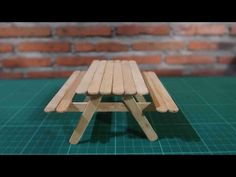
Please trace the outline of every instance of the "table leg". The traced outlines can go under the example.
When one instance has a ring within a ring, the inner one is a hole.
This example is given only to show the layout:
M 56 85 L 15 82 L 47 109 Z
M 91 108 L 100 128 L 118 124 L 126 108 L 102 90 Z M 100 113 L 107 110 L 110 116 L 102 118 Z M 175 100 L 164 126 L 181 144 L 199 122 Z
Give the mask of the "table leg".
M 90 99 L 89 95 L 88 97 L 87 95 L 84 100 L 84 102 L 88 102 Z
M 123 96 L 124 102 L 125 104 L 128 108 L 140 126 L 149 140 L 152 141 L 154 141 L 158 139 L 158 137 L 157 135 L 153 129 L 149 122 L 138 105 L 133 96 Z
M 72 144 L 77 144 L 81 138 L 89 123 L 98 106 L 101 101 L 102 97 L 100 96 L 91 96 L 85 109 L 82 115 L 81 116 L 80 120 L 77 125 L 77 126 L 74 131 L 69 141 Z
M 139 95 L 135 95 L 135 99 L 139 102 L 146 102 L 145 98 L 143 97 L 145 96 Z

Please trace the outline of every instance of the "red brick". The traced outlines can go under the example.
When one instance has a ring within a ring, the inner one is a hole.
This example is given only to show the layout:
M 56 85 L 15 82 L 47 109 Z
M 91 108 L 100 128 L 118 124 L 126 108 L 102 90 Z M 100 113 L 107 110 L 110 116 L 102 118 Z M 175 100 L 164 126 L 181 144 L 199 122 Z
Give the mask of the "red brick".
M 214 63 L 215 59 L 215 57 L 207 56 L 169 56 L 167 57 L 166 58 L 166 63 L 171 64 L 209 64 Z
M 102 42 L 100 43 L 77 43 L 75 47 L 75 50 L 81 52 L 89 52 L 93 51 L 102 52 L 102 51 L 109 52 L 124 51 L 127 51 L 128 49 L 128 45 L 115 42 Z
M 128 45 L 115 42 L 102 42 L 104 43 L 99 43 L 95 45 L 96 52 L 97 51 L 105 51 L 109 52 L 124 51 L 128 51 Z
M 51 64 L 51 59 L 49 58 L 22 58 L 18 57 L 20 58 L 13 58 L 5 59 L 2 61 L 2 65 L 5 67 L 9 68 L 24 67 L 37 67 L 50 66 Z
M 125 35 L 129 36 L 134 35 L 146 34 L 155 35 L 168 35 L 170 32 L 169 26 L 164 24 L 159 24 L 161 25 L 123 25 L 116 27 L 116 34 L 121 35 Z
M 218 43 L 214 42 L 200 41 L 191 41 L 190 43 L 189 41 L 188 49 L 193 50 L 214 50 L 218 49 Z
M 159 76 L 179 76 L 183 75 L 183 70 L 177 69 L 159 69 L 157 70 L 145 70 L 148 71 L 152 71 L 156 73 L 158 77 Z
M 114 57 L 111 59 L 116 60 L 134 60 L 139 64 L 159 64 L 161 60 L 161 56 L 122 56 L 120 57 Z
M 42 37 L 49 36 L 51 35 L 51 31 L 49 27 L 43 26 L 45 27 L 17 27 L 13 26 L 11 27 L 0 27 L 0 37 Z
M 72 26 L 65 26 L 61 27 L 58 27 L 56 30 L 56 34 L 60 36 L 111 36 L 112 34 L 112 28 L 108 26 L 88 26 L 84 27 Z
M 182 42 L 178 42 L 175 41 L 171 42 L 142 42 L 134 43 L 132 46 L 133 49 L 136 50 L 173 50 L 182 49 L 184 47 L 184 43 Z
M 231 74 L 231 71 L 223 70 L 196 70 L 192 72 L 191 75 L 200 76 L 220 76 L 224 75 Z
M 218 58 L 218 62 L 221 64 L 236 64 L 236 56 L 221 56 Z
M 69 43 L 65 42 L 23 42 L 25 43 L 21 43 L 18 45 L 18 49 L 19 51 L 28 52 L 68 52 L 70 50 L 70 46 Z
M 232 25 L 234 26 L 231 26 L 230 31 L 231 36 L 232 35 L 236 35 L 236 25 Z
M 72 73 L 74 71 L 42 71 L 44 72 L 39 71 L 35 71 L 33 72 L 28 72 L 26 75 L 27 78 L 56 78 L 69 77 Z
M 22 78 L 23 74 L 19 72 L 0 72 L 0 79 L 17 79 Z
M 56 64 L 60 66 L 77 66 L 86 65 L 90 65 L 93 60 L 105 60 L 105 58 L 103 57 L 90 57 L 86 56 L 86 57 L 79 56 L 77 57 L 58 57 L 56 60 Z
M 5 43 L 0 43 L 0 52 L 9 52 L 13 51 L 13 46 L 11 44 Z
M 221 24 L 190 24 L 192 25 L 184 24 L 179 24 L 174 27 L 175 34 L 182 35 L 223 35 L 227 33 L 227 29 L 225 25 Z
M 80 52 L 84 52 L 95 51 L 95 47 L 94 44 L 90 43 L 77 43 L 75 46 L 75 50 Z

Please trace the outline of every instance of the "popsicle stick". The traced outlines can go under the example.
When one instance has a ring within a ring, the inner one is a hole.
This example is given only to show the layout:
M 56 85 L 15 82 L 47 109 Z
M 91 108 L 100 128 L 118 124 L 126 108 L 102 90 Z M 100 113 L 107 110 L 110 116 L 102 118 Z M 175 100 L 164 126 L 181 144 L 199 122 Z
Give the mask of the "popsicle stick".
M 149 89 L 150 94 L 152 98 L 153 102 L 156 107 L 156 110 L 160 112 L 167 112 L 167 110 L 168 110 L 166 105 L 158 90 L 152 81 L 150 77 L 148 72 L 143 72 L 143 75 L 147 85 Z
M 146 102 L 145 98 L 143 97 L 145 96 L 140 95 L 136 94 L 138 95 L 135 95 L 135 99 L 139 102 Z
M 68 91 L 74 82 L 77 77 L 79 76 L 80 72 L 81 71 L 74 71 L 72 74 L 60 89 L 51 100 L 45 108 L 44 111 L 46 112 L 50 112 L 55 111 L 56 108 L 62 99 Z
M 88 69 L 86 73 L 78 86 L 76 90 L 76 93 L 79 94 L 85 94 L 87 92 L 89 85 L 93 78 L 95 72 L 100 61 L 96 60 L 94 60 Z
M 145 95 L 149 93 L 145 83 L 144 81 L 141 73 L 136 62 L 134 61 L 129 61 L 129 62 L 131 69 L 134 82 L 137 90 L 137 94 L 141 95 Z
M 103 95 L 110 95 L 112 91 L 112 87 L 113 73 L 113 61 L 107 61 L 106 67 L 105 70 L 102 81 L 100 89 L 100 94 Z
M 163 85 L 159 79 L 154 72 L 149 72 L 149 75 L 152 80 L 152 82 L 153 82 L 155 86 L 158 90 L 165 103 L 167 107 L 170 112 L 178 112 L 178 110 L 179 110 L 177 106 L 171 97 L 168 92 Z
M 115 61 L 114 62 L 113 71 L 114 69 L 113 78 L 112 93 L 112 94 L 117 95 L 123 95 L 124 93 L 123 77 L 122 70 L 121 62 L 117 60 Z
M 123 79 L 124 85 L 125 95 L 135 95 L 137 92 L 136 88 L 132 74 L 131 69 L 129 63 L 129 61 L 122 61 L 122 65 Z
M 124 96 L 124 102 L 129 109 L 132 114 L 144 132 L 147 137 L 150 141 L 154 141 L 158 139 L 158 137 L 156 133 L 155 132 L 147 119 L 143 114 L 141 109 L 132 96 Z
M 125 105 L 121 102 L 104 102 L 99 104 L 97 109 L 96 112 L 127 112 L 129 111 Z M 73 102 L 69 107 L 67 110 L 67 112 L 83 112 L 85 109 L 88 103 L 84 102 L 80 102 L 80 103 Z M 154 104 L 150 102 L 137 102 L 138 105 L 142 111 L 156 111 L 156 108 Z
M 67 111 L 67 110 L 69 106 L 72 102 L 72 100 L 75 94 L 75 91 L 78 85 L 83 77 L 85 73 L 86 72 L 80 72 L 80 73 L 72 84 L 69 90 L 65 95 L 59 104 L 56 109 L 57 112 L 63 112 Z
M 104 61 L 100 61 L 100 62 L 95 73 L 93 78 L 88 88 L 88 94 L 91 95 L 95 95 L 99 94 L 100 87 L 102 82 L 103 75 L 105 70 L 106 64 L 107 61 L 103 60 Z
M 88 103 L 79 121 L 79 122 L 76 127 L 69 141 L 72 144 L 77 144 L 81 138 L 87 127 L 92 118 L 93 115 L 97 109 L 98 106 L 101 101 L 102 97 L 100 96 L 91 96 L 91 98 Z
M 88 102 L 90 99 L 89 95 L 88 97 L 87 95 L 84 99 L 84 102 Z

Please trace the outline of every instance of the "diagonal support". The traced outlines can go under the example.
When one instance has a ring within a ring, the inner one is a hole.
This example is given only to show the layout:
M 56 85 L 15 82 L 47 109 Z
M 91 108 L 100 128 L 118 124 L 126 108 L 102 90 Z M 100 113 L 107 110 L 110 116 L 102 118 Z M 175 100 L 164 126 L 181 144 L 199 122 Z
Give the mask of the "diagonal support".
M 135 100 L 133 96 L 123 96 L 124 101 L 125 105 L 126 105 L 142 129 L 147 137 L 150 141 L 154 141 L 158 139 L 158 137 L 154 130 L 153 129 L 149 122 L 145 116 L 146 115 L 143 115 L 142 111 L 139 106 Z
M 80 140 L 88 125 L 91 120 L 92 117 L 95 112 L 96 111 L 99 104 L 101 102 L 102 96 L 91 96 L 83 113 L 81 116 L 81 117 L 69 141 L 72 144 L 77 144 Z
M 138 94 L 134 96 L 138 103 L 139 102 L 146 102 L 146 101 L 143 95 L 140 95 Z

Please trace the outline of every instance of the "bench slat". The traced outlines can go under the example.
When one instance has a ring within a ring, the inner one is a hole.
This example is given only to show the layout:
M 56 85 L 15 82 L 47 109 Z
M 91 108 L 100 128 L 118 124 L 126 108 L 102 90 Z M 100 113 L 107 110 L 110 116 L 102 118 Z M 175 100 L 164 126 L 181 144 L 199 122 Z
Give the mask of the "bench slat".
M 96 71 L 92 80 L 88 88 L 88 94 L 91 95 L 95 95 L 99 94 L 99 92 L 102 80 L 106 65 L 107 61 L 103 60 L 104 61 L 100 61 Z
M 87 92 L 89 85 L 93 78 L 95 72 L 100 61 L 96 60 L 94 60 L 88 69 L 86 73 L 78 86 L 76 90 L 76 93 L 79 94 L 85 94 Z
M 112 88 L 113 72 L 113 61 L 107 61 L 107 62 L 105 70 L 102 81 L 100 89 L 100 94 L 103 95 L 107 95 L 111 94 Z
M 154 72 L 150 72 L 149 75 L 156 88 L 157 88 L 167 107 L 170 112 L 178 112 L 178 110 L 179 110 L 177 106 L 170 95 L 169 94 L 168 92 L 163 85 L 160 80 L 156 75 Z
M 73 83 L 77 77 L 80 73 L 80 71 L 76 71 L 72 73 L 72 74 L 60 89 L 51 100 L 45 108 L 44 111 L 46 112 L 50 112 L 55 111 L 56 108 L 62 99 L 71 87 Z
M 114 60 L 113 73 L 114 71 L 113 75 L 113 79 L 112 94 L 117 95 L 123 95 L 124 93 L 123 77 L 121 62 L 117 60 L 115 62 Z
M 144 81 L 141 73 L 136 62 L 134 61 L 129 61 L 130 66 L 131 68 L 132 74 L 136 88 L 137 92 L 137 94 L 142 95 L 147 95 L 149 93 L 145 83 Z
M 68 108 L 72 102 L 72 100 L 75 94 L 75 91 L 78 85 L 81 81 L 81 80 L 83 77 L 85 73 L 86 72 L 81 71 L 83 72 L 80 72 L 80 73 L 72 84 L 72 85 L 68 91 L 62 99 L 58 106 L 57 105 L 56 111 L 59 112 L 63 112 L 67 111 Z
M 129 62 L 130 61 L 122 61 L 122 65 L 123 79 L 124 85 L 125 95 L 135 95 L 137 92 L 136 88 L 132 74 L 131 68 Z
M 148 86 L 150 94 L 152 98 L 153 102 L 156 107 L 156 110 L 160 112 L 167 112 L 167 110 L 168 110 L 166 105 L 158 90 L 156 86 L 151 79 L 150 74 L 150 72 L 143 72 L 143 75 L 146 82 L 147 87 Z

